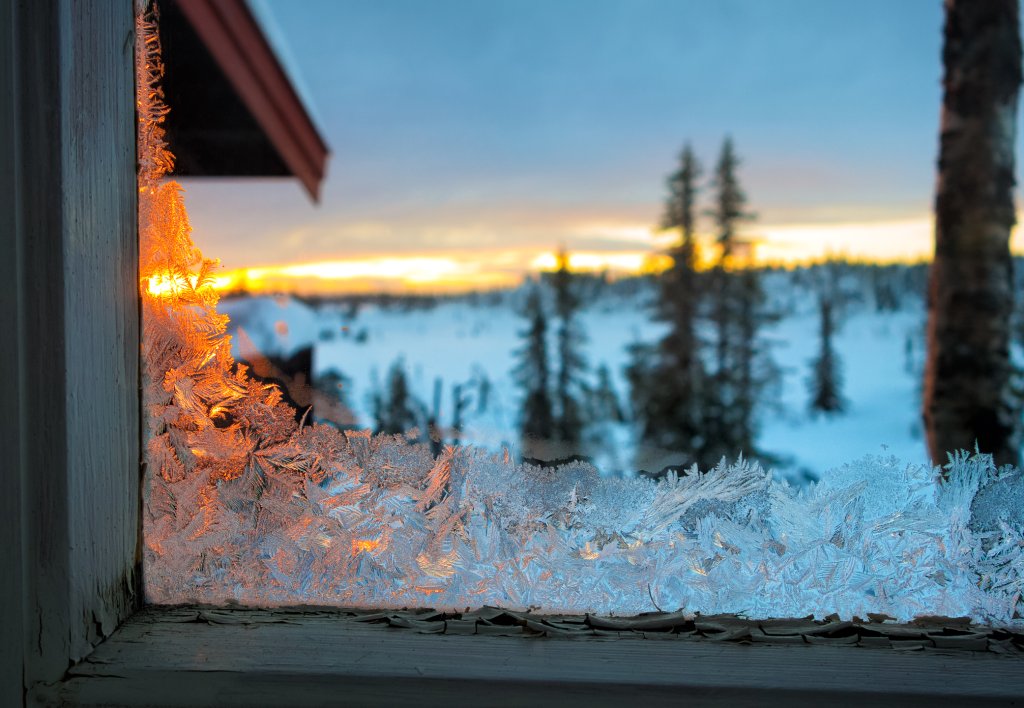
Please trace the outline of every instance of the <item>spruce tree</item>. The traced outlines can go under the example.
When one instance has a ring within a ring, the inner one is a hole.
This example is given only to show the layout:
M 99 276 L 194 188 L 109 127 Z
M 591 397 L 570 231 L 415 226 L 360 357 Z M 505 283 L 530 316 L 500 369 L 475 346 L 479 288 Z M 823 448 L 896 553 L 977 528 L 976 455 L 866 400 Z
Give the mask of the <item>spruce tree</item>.
M 563 248 L 558 255 L 558 267 L 552 277 L 555 305 L 555 314 L 558 321 L 557 338 L 557 356 L 558 366 L 554 388 L 555 419 L 553 439 L 562 443 L 562 453 L 569 454 L 579 451 L 586 422 L 582 400 L 589 395 L 585 379 L 587 364 L 581 349 L 587 338 L 579 322 L 578 315 L 581 304 L 579 297 L 574 288 L 574 277 L 569 268 L 569 257 Z
M 435 377 L 434 384 L 432 405 L 429 417 L 427 419 L 427 434 L 430 442 L 431 454 L 436 458 L 442 453 L 444 438 L 440 423 L 441 399 L 443 388 L 443 379 L 440 377 Z
M 703 399 L 703 429 L 706 440 L 703 450 L 703 465 L 712 465 L 722 456 L 732 458 L 741 453 L 750 456 L 756 455 L 756 411 L 765 386 L 774 374 L 760 331 L 769 318 L 764 306 L 764 296 L 758 272 L 751 261 L 749 244 L 739 238 L 740 225 L 754 216 L 746 210 L 747 199 L 737 176 L 739 162 L 731 138 L 726 138 L 713 176 L 714 206 L 709 212 L 715 224 L 719 255 L 711 274 L 711 314 L 715 340 L 713 373 Z
M 819 298 L 820 327 L 819 332 L 820 344 L 819 353 L 812 362 L 812 369 L 809 384 L 811 397 L 810 406 L 811 413 L 822 413 L 829 415 L 840 413 L 845 409 L 845 403 L 841 394 L 841 365 L 833 344 L 833 336 L 835 332 L 834 311 L 834 296 L 827 292 L 822 292 Z
M 529 326 L 520 333 L 524 345 L 515 353 L 518 361 L 512 375 L 523 394 L 521 411 L 520 426 L 524 456 L 533 457 L 532 452 L 537 443 L 548 439 L 553 435 L 554 421 L 550 392 L 550 377 L 547 347 L 547 320 L 539 287 L 533 287 L 528 295 L 523 313 Z
M 627 363 L 623 370 L 629 389 L 630 410 L 629 415 L 631 419 L 640 425 L 642 434 L 644 424 L 650 414 L 652 393 L 655 383 L 652 372 L 655 366 L 655 359 L 656 345 L 647 342 L 635 341 L 626 346 L 627 358 Z
M 716 229 L 716 239 L 720 249 L 717 265 L 723 268 L 732 266 L 738 243 L 738 231 L 741 223 L 753 219 L 753 214 L 746 211 L 747 197 L 739 183 L 737 173 L 740 162 L 735 150 L 731 137 L 727 137 L 724 142 L 713 174 L 714 205 L 709 214 L 713 219 Z
M 589 419 L 605 422 L 621 423 L 625 421 L 625 415 L 611 379 L 611 374 L 607 364 L 603 363 L 596 370 L 597 382 L 593 393 Z
M 486 372 L 482 368 L 478 368 L 474 373 L 472 382 L 476 387 L 476 408 L 475 410 L 478 415 L 487 412 L 489 406 L 492 388 L 493 386 Z
M 660 277 L 660 291 L 656 316 L 669 326 L 668 334 L 654 348 L 646 349 L 640 344 L 631 350 L 632 363 L 626 373 L 633 387 L 632 398 L 641 429 L 640 434 L 643 447 L 657 451 L 659 455 L 684 455 L 686 460 L 664 460 L 678 465 L 700 459 L 703 445 L 701 412 L 705 373 L 702 361 L 697 326 L 700 305 L 696 266 L 696 201 L 701 167 L 688 143 L 680 154 L 679 167 L 668 179 L 668 195 L 661 224 L 663 230 L 678 230 L 679 239 L 668 253 L 673 264 Z
M 374 406 L 377 423 L 377 432 L 389 434 L 403 434 L 417 427 L 418 419 L 416 404 L 411 395 L 405 373 L 403 360 L 398 359 L 390 366 L 386 391 L 384 395 Z
M 451 428 L 452 444 L 456 446 L 460 444 L 462 434 L 465 421 L 465 414 L 471 402 L 471 397 L 465 389 L 464 384 L 454 384 L 452 390 L 452 419 Z

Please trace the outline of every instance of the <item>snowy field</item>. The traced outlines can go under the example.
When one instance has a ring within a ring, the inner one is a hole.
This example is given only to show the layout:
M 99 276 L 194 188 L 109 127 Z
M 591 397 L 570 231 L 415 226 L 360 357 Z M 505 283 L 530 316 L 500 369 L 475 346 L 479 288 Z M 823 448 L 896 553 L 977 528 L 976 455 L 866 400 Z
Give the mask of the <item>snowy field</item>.
M 434 308 L 410 310 L 365 303 L 354 314 L 350 306 L 331 304 L 313 307 L 288 296 L 237 298 L 222 301 L 219 309 L 230 316 L 233 335 L 238 327 L 265 354 L 288 355 L 305 346 L 313 346 L 314 379 L 334 370 L 347 376 L 346 399 L 361 425 L 372 428 L 371 393 L 384 383 L 391 363 L 402 359 L 414 397 L 430 408 L 437 377 L 444 383 L 440 420 L 444 426 L 451 420 L 452 384 L 461 383 L 470 396 L 462 440 L 494 450 L 517 448 L 520 395 L 511 374 L 525 321 L 518 313 L 524 292 L 512 291 L 483 297 L 441 300 Z M 893 455 L 906 463 L 927 463 L 920 419 L 920 382 L 923 363 L 924 309 L 920 296 L 906 294 L 899 310 L 878 311 L 869 297 L 852 298 L 841 312 L 835 346 L 841 361 L 846 412 L 836 416 L 813 416 L 808 410 L 810 362 L 819 345 L 816 296 L 785 274 L 777 272 L 767 282 L 769 297 L 781 317 L 764 331 L 782 376 L 760 409 L 760 448 L 776 458 L 770 465 L 778 475 L 796 483 L 824 476 L 833 468 L 868 455 Z M 583 350 L 593 373 L 600 364 L 608 365 L 619 400 L 628 407 L 628 388 L 624 374 L 629 343 L 657 341 L 664 326 L 650 318 L 650 291 L 635 292 L 609 292 L 589 302 L 581 318 L 588 340 Z M 603 474 L 633 471 L 633 433 L 629 424 L 604 423 L 591 435 L 600 441 L 590 452 Z M 491 385 L 485 408 L 480 407 L 479 384 L 485 377 Z M 238 336 L 233 339 L 235 356 L 240 355 Z
M 703 613 L 732 612 L 751 617 L 864 616 L 875 611 L 903 621 L 923 615 L 967 616 L 994 626 L 1020 625 L 1024 535 L 1011 517 L 1019 502 L 1019 472 L 995 469 L 988 457 L 959 455 L 944 484 L 924 461 L 916 423 L 921 304 L 881 314 L 863 299 L 848 301 L 838 343 L 847 374 L 848 414 L 829 421 L 806 414 L 808 360 L 817 346 L 814 299 L 779 276 L 769 281 L 768 302 L 784 314 L 770 329 L 782 381 L 763 413 L 762 446 L 781 461 L 775 479 L 752 461 L 724 463 L 702 474 L 668 475 L 663 483 L 609 473 L 630 470 L 631 435 L 627 424 L 603 432 L 611 443 L 598 469 L 578 462 L 552 470 L 519 463 L 500 447 L 515 447 L 516 392 L 509 377 L 520 321 L 515 308 L 523 293 L 450 301 L 414 312 L 368 305 L 355 313 L 344 303 L 315 308 L 290 298 L 247 298 L 224 302 L 221 311 L 231 315 L 240 355 L 246 339 L 269 354 L 287 354 L 312 343 L 316 374 L 338 369 L 353 381 L 347 394 L 362 422 L 370 424 L 369 392 L 391 362 L 403 356 L 416 397 L 429 400 L 436 376 L 450 382 L 489 379 L 494 387 L 487 408 L 470 415 L 463 448 L 447 447 L 440 455 L 396 437 L 296 423 L 293 411 L 262 386 L 247 386 L 230 404 L 236 423 L 220 427 L 199 395 L 222 375 L 226 390 L 235 391 L 231 359 L 215 359 L 216 372 L 181 364 L 208 358 L 205 338 L 183 337 L 199 348 L 153 345 L 145 359 L 156 367 L 146 391 L 154 434 L 147 445 L 150 468 L 146 528 L 146 598 L 156 603 L 330 604 L 361 607 L 432 607 L 451 610 L 486 605 L 554 612 L 634 613 L 664 608 Z M 658 338 L 641 294 L 592 298 L 585 316 L 591 364 L 607 363 L 623 396 L 622 368 L 628 343 Z M 196 321 L 151 304 L 148 317 L 161 318 L 165 333 L 193 334 Z

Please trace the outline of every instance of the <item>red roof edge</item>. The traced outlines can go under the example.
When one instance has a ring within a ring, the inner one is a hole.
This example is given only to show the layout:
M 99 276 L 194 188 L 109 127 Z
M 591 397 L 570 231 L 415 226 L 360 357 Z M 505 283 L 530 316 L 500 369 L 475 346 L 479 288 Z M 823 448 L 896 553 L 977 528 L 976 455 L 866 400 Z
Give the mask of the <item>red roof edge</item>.
M 325 174 L 329 150 L 254 16 L 244 0 L 178 0 L 177 4 L 278 153 L 292 174 L 300 180 L 314 202 L 318 202 L 320 185 Z

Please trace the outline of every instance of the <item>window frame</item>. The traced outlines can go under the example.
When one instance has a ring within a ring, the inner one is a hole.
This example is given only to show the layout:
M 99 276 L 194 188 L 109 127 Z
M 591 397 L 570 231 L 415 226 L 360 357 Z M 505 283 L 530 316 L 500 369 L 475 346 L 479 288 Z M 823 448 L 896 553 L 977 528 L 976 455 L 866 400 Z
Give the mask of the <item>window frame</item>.
M 138 371 L 139 326 L 137 200 L 135 175 L 134 12 L 132 0 L 78 3 L 22 0 L 0 6 L 0 224 L 1 277 L 0 321 L 6 341 L 0 348 L 0 445 L 6 457 L 3 467 L 4 495 L 0 495 L 0 596 L 3 624 L 0 705 L 21 705 L 29 687 L 58 678 L 140 606 L 139 508 L 141 495 Z
M 0 348 L 0 450 L 6 454 L 0 503 L 0 620 L 5 628 L 0 645 L 0 705 L 59 703 L 77 679 L 67 671 L 118 630 L 125 637 L 154 620 L 192 652 L 200 650 L 204 632 L 233 627 L 174 622 L 174 610 L 142 607 L 140 511 L 143 490 L 140 447 L 138 247 L 135 148 L 133 0 L 70 2 L 24 0 L 0 4 L 0 95 L 14 98 L 0 104 L 0 167 L 0 209 L 0 329 L 9 342 Z M 431 691 L 432 698 L 477 696 L 484 658 L 493 665 L 486 685 L 499 687 L 506 699 L 547 697 L 570 689 L 606 701 L 638 696 L 667 699 L 681 691 L 698 701 L 727 698 L 728 689 L 703 686 L 683 673 L 660 682 L 640 666 L 663 650 L 661 643 L 626 639 L 618 650 L 639 668 L 631 680 L 594 688 L 594 674 L 572 669 L 591 648 L 577 650 L 567 643 L 509 638 L 427 637 L 382 629 L 369 667 L 354 668 L 366 639 L 349 635 L 350 664 L 318 675 L 311 701 L 355 684 L 383 705 L 396 687 Z M 238 702 L 255 697 L 271 702 L 295 699 L 310 677 L 298 669 L 272 677 L 273 656 L 238 654 L 230 677 L 169 666 L 159 675 L 171 703 L 195 682 L 213 691 L 246 684 L 252 687 Z M 726 675 L 743 659 L 753 672 L 743 695 L 783 701 L 802 687 L 769 672 L 773 648 L 750 649 L 699 643 L 702 666 Z M 872 660 L 843 650 L 807 647 L 828 691 L 829 676 L 849 676 L 847 663 L 868 662 L 877 673 L 889 665 L 889 687 L 909 665 L 878 651 Z M 463 662 L 448 671 L 417 678 L 387 670 L 388 658 L 404 646 L 420 653 L 462 647 Z M 346 638 L 344 627 L 328 614 L 307 623 L 323 636 L 322 652 Z M 987 656 L 983 676 L 1021 676 L 1015 661 Z M 288 632 L 287 610 L 262 610 L 266 623 L 255 631 Z M 965 685 L 936 678 L 936 696 L 964 695 Z M 933 659 L 918 666 L 938 674 L 944 662 Z M 836 680 L 829 699 L 844 699 Z M 142 632 L 137 641 L 154 645 L 156 640 Z M 147 679 L 136 677 L 140 690 L 148 690 Z M 902 703 L 909 695 L 888 695 Z M 113 677 L 98 677 L 100 688 Z M 227 698 L 207 692 L 211 701 Z

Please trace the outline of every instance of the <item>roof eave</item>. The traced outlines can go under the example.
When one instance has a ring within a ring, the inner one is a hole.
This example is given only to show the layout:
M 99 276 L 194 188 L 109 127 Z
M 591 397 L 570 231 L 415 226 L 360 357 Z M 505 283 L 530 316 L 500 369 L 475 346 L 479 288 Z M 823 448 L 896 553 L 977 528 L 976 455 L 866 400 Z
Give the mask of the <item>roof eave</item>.
M 178 7 L 201 39 L 288 169 L 303 185 L 315 203 L 319 200 L 320 186 L 326 171 L 328 148 L 257 21 L 244 0 L 177 0 Z

